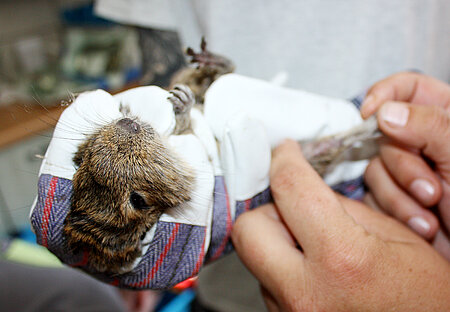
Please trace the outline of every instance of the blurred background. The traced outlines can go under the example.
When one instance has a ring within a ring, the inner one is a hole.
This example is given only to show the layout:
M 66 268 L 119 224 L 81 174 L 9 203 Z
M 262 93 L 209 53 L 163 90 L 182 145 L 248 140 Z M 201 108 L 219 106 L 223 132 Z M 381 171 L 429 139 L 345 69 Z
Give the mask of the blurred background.
M 51 130 L 63 108 L 80 92 L 100 88 L 113 93 L 139 85 L 153 84 L 166 87 L 172 75 L 186 63 L 178 36 L 174 31 L 169 31 L 120 25 L 98 17 L 93 12 L 93 1 L 77 0 L 60 0 L 56 1 L 44 0 L 0 0 L 0 173 L 0 236 L 23 235 L 29 230 L 28 214 L 36 193 L 37 176 L 41 160 L 38 155 L 44 155 L 51 136 Z
M 0 311 L 51 310 L 59 306 L 64 310 L 84 311 L 82 301 L 89 311 L 123 311 L 184 311 L 193 297 L 193 291 L 182 291 L 192 286 L 191 280 L 173 290 L 161 293 L 149 291 L 144 292 L 118 291 L 74 270 L 63 268 L 59 260 L 44 248 L 35 244 L 35 236 L 31 229 L 28 216 L 37 192 L 38 174 L 42 158 L 50 141 L 53 129 L 62 111 L 80 92 L 99 88 L 115 93 L 140 85 L 154 84 L 164 87 L 168 85 L 172 75 L 187 63 L 176 31 L 120 25 L 94 15 L 93 1 L 77 0 L 0 0 L 0 279 L 6 283 L 0 290 Z M 37 298 L 39 292 L 36 283 L 50 295 Z M 23 288 L 25 279 L 30 288 Z M 52 276 L 53 283 L 44 277 Z M 66 296 L 65 291 L 69 291 L 74 295 Z

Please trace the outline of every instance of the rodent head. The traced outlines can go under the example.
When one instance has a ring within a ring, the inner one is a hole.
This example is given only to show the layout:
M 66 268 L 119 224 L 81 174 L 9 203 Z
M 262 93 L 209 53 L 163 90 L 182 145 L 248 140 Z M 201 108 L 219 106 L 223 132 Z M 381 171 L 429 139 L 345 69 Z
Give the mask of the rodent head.
M 190 200 L 194 180 L 192 171 L 168 149 L 164 145 L 161 138 L 152 127 L 141 122 L 136 118 L 125 117 L 100 128 L 80 145 L 74 159 L 75 164 L 79 166 L 73 178 L 73 192 L 71 209 L 65 221 L 64 230 L 70 248 L 75 251 L 89 250 L 90 258 L 89 265 L 99 271 L 118 272 L 130 265 L 141 253 L 141 239 L 152 225 L 156 223 L 161 214 L 170 208 Z

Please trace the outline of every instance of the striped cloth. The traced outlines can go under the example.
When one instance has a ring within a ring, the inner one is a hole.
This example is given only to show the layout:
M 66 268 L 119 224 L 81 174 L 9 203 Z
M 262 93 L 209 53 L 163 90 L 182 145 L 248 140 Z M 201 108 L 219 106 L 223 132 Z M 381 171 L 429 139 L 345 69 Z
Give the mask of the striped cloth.
M 62 231 L 64 221 L 70 209 L 70 202 L 73 189 L 71 180 L 46 174 L 42 174 L 39 178 L 37 203 L 31 214 L 31 224 L 37 236 L 37 242 L 50 250 L 63 262 L 70 266 L 78 268 L 99 279 L 109 284 L 124 288 L 141 289 L 167 289 L 197 274 L 204 263 L 216 260 L 233 249 L 230 239 L 232 225 L 237 217 L 242 213 L 271 201 L 270 189 L 266 189 L 253 197 L 236 203 L 236 210 L 233 219 L 224 176 L 215 176 L 212 224 L 209 246 L 205 246 L 208 240 L 206 227 L 173 222 L 159 221 L 156 225 L 156 231 L 149 247 L 138 263 L 130 272 L 112 275 L 92 271 L 88 266 L 89 258 L 89 250 L 74 255 L 68 247 Z M 344 182 L 334 186 L 333 189 L 351 198 L 358 199 L 364 194 L 363 181 L 361 177 L 354 180 Z M 359 108 L 363 97 L 356 97 L 352 102 Z

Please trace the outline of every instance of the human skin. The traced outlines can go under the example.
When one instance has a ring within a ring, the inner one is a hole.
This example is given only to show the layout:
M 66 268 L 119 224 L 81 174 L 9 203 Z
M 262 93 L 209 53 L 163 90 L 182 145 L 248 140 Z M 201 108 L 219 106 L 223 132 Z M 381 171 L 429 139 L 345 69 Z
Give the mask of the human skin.
M 450 219 L 450 85 L 425 75 L 414 73 L 398 73 L 375 84 L 368 92 L 361 110 L 362 117 L 366 118 L 376 112 L 380 129 L 387 138 L 381 145 L 379 155 L 370 162 L 365 174 L 365 180 L 370 190 L 367 201 L 377 208 L 405 223 L 423 237 L 431 242 L 440 253 L 450 261 L 450 243 L 449 239 Z
M 371 209 L 362 203 L 345 198 L 333 192 L 305 160 L 297 143 L 293 141 L 287 141 L 274 150 L 270 178 L 274 204 L 268 204 L 239 216 L 233 228 L 232 239 L 239 257 L 260 282 L 265 301 L 270 311 L 442 311 L 450 306 L 450 264 L 427 242 L 395 219 Z

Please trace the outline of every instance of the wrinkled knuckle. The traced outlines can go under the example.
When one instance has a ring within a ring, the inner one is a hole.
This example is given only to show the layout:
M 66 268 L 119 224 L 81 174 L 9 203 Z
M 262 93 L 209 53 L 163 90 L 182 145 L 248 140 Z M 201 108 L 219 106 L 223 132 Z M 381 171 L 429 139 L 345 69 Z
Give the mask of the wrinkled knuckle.
M 366 234 L 366 236 L 362 243 L 356 243 L 346 248 L 337 249 L 330 251 L 324 259 L 324 267 L 336 284 L 343 287 L 347 286 L 356 285 L 360 283 L 365 283 L 370 277 L 375 261 L 375 256 L 377 248 L 375 239 Z
M 429 131 L 432 133 L 436 133 L 446 135 L 448 140 L 448 137 L 450 133 L 450 118 L 449 113 L 442 108 L 437 106 L 433 106 L 429 108 L 430 110 L 430 114 L 426 123 L 430 128 Z
M 336 277 L 345 276 L 350 276 L 349 273 L 353 273 L 351 275 L 359 271 L 362 266 L 362 263 L 358 253 L 353 252 L 355 251 L 349 252 L 335 251 L 331 252 L 325 257 L 323 262 L 324 266 L 328 272 L 332 273 L 332 276 Z
M 427 149 L 434 154 L 435 159 L 447 160 L 450 155 L 450 145 L 446 143 L 450 141 L 450 113 L 439 107 L 431 107 L 431 117 L 424 123 L 428 128 L 426 130 L 428 138 L 425 138 L 426 144 L 425 150 Z

